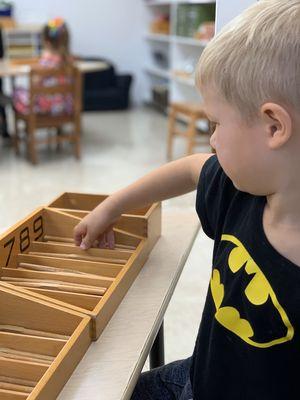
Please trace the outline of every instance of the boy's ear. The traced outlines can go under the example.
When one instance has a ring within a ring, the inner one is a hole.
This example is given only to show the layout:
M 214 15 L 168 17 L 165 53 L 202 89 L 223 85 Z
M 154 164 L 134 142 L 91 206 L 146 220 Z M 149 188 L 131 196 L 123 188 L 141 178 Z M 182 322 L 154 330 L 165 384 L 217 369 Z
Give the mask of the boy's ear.
M 270 149 L 278 149 L 288 142 L 292 134 L 292 120 L 290 114 L 287 109 L 278 104 L 274 103 L 266 103 L 261 106 L 261 115 L 267 137 L 267 142 Z

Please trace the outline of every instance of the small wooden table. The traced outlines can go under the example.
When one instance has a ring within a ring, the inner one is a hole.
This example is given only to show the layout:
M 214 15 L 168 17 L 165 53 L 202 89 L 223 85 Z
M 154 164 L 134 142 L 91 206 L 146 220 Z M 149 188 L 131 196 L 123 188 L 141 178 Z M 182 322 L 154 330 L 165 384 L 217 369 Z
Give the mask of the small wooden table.
M 180 276 L 199 228 L 199 223 L 196 213 L 192 210 L 170 209 L 163 209 L 162 218 L 162 236 L 150 254 L 148 260 L 97 342 L 93 343 L 59 396 L 57 400 L 88 400 L 92 399 L 107 400 L 129 400 L 131 395 L 158 331 L 163 321 L 164 315 Z
M 28 64 L 24 64 L 19 61 L 15 62 L 8 60 L 0 60 L 0 78 L 22 76 L 26 75 L 30 73 L 31 66 Z M 83 74 L 89 72 L 104 70 L 109 67 L 107 63 L 99 61 L 75 61 L 75 64 L 77 67 Z

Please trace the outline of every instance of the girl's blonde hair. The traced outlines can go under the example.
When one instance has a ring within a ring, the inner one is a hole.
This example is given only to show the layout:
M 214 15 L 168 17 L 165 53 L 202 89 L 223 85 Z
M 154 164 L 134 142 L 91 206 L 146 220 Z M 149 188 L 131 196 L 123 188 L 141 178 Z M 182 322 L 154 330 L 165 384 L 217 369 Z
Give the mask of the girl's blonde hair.
M 60 55 L 63 62 L 67 64 L 70 58 L 69 41 L 69 32 L 66 23 L 63 19 L 58 17 L 50 20 L 48 22 L 45 26 L 43 30 L 43 40 L 45 45 L 50 45 L 51 49 L 55 51 Z
M 266 102 L 271 101 L 287 106 L 291 106 L 295 111 L 300 111 L 300 0 L 261 0 L 246 10 L 223 29 L 210 43 L 203 52 L 199 61 L 196 74 L 196 83 L 200 90 L 211 88 L 215 90 L 226 100 L 240 111 L 241 115 L 250 122 L 258 113 L 260 106 Z

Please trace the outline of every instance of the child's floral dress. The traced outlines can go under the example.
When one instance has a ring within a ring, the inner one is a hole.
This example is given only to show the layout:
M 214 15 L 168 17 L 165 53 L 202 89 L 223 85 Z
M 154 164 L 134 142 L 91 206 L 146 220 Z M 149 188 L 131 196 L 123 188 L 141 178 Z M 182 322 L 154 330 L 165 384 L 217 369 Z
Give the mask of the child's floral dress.
M 57 93 L 59 94 L 43 95 L 37 95 L 34 104 L 34 113 L 39 114 L 61 115 L 62 114 L 71 114 L 73 109 L 73 100 L 71 94 L 64 95 Z M 13 101 L 16 111 L 23 114 L 29 114 L 29 91 L 23 87 L 17 87 L 13 95 Z M 61 66 L 61 56 L 49 53 L 45 53 L 39 60 L 39 65 L 48 68 L 55 68 Z M 67 79 L 63 76 L 59 77 L 50 77 L 43 79 L 42 85 L 47 86 L 53 86 L 59 84 L 65 84 Z

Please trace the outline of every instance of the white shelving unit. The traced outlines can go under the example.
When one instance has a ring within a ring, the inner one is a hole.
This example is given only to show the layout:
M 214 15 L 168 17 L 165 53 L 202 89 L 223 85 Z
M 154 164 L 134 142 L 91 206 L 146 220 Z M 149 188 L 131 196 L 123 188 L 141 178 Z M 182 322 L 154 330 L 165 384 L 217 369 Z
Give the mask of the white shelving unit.
M 196 4 L 200 5 L 211 4 L 216 4 L 215 0 L 185 0 L 187 1 L 175 0 L 166 1 L 158 0 L 142 0 L 145 8 L 145 30 L 143 38 L 147 46 L 147 59 L 145 60 L 143 69 L 146 81 L 145 102 L 149 103 L 153 100 L 152 92 L 152 88 L 156 86 L 165 87 L 169 93 L 169 101 L 199 101 L 200 97 L 194 84 L 194 69 L 201 54 L 208 42 L 188 37 L 177 35 L 177 23 L 178 7 L 181 5 Z M 152 21 L 159 15 L 166 14 L 170 16 L 170 35 L 150 33 L 149 28 Z M 177 75 L 175 71 L 185 71 L 187 75 L 183 74 Z
M 170 78 L 172 79 L 170 72 L 170 71 L 160 68 L 153 66 L 146 66 L 145 65 L 144 70 L 146 73 L 155 77 L 157 77 L 169 80 Z
M 42 25 L 18 25 L 17 27 L 11 28 L 7 28 L 3 30 L 3 34 L 4 54 L 6 58 L 28 58 L 35 57 L 39 56 L 41 48 L 41 37 Z
M 146 40 L 152 41 L 155 42 L 170 42 L 171 40 L 171 36 L 169 35 L 160 34 L 146 33 L 144 36 Z

